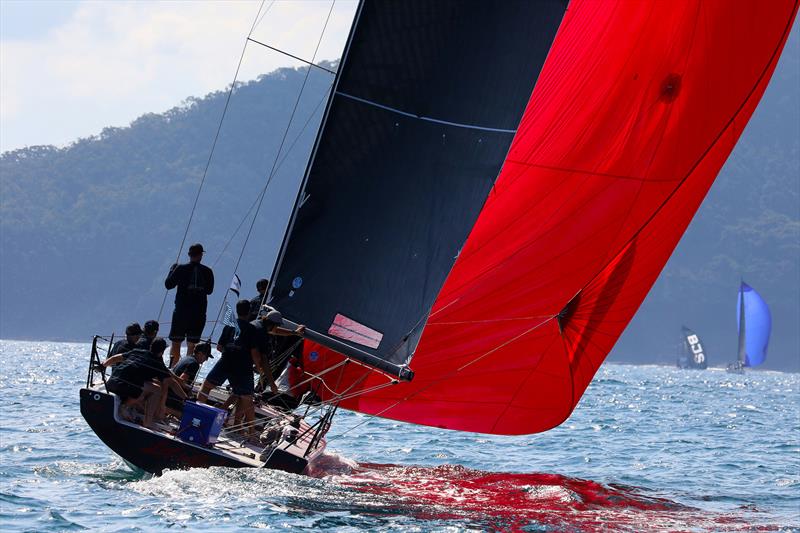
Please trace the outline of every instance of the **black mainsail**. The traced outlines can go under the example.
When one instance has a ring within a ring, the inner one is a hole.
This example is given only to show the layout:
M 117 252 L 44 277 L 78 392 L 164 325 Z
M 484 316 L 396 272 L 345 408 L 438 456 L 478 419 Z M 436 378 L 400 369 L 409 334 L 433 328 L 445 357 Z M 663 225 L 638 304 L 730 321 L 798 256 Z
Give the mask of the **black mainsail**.
M 707 356 L 703 345 L 698 335 L 692 330 L 682 325 L 681 340 L 677 364 L 678 368 L 701 369 L 706 369 L 708 365 Z
M 441 0 L 434 2 L 394 2 L 365 0 L 360 4 L 326 111 L 272 278 L 271 303 L 290 321 L 306 323 L 311 339 L 402 378 L 402 367 L 412 356 L 431 307 L 483 205 L 500 170 L 510 144 L 563 15 L 566 2 L 561 0 L 488 2 L 472 0 Z

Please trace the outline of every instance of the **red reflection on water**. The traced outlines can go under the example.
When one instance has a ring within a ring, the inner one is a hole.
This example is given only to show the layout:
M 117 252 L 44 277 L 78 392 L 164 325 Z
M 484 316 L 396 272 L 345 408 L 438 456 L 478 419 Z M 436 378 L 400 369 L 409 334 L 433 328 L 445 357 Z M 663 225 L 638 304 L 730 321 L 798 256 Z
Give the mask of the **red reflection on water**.
M 641 490 L 629 487 L 609 486 L 592 481 L 545 473 L 492 473 L 451 465 L 430 468 L 381 464 L 361 464 L 351 468 L 329 470 L 327 475 L 337 475 L 337 481 L 343 485 L 377 497 L 402 513 L 423 519 L 442 520 L 468 520 L 480 528 L 509 531 L 548 529 L 562 531 L 626 530 L 630 531 L 753 530 L 753 526 L 738 517 L 710 513 L 662 498 L 643 495 Z M 762 526 L 757 529 L 775 529 L 770 526 Z

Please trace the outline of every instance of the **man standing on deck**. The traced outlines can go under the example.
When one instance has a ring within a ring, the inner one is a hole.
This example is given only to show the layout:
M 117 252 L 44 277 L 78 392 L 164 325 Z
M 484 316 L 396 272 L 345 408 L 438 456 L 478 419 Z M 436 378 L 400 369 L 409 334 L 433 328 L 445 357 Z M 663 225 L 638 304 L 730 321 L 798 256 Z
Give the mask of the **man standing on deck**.
M 265 294 L 269 286 L 269 280 L 264 278 L 257 280 L 256 287 L 258 294 L 250 300 L 250 321 L 256 320 L 262 305 L 266 304 L 266 298 Z
M 236 305 L 237 327 L 231 326 L 224 326 L 216 348 L 222 355 L 207 376 L 201 387 L 197 397 L 198 403 L 207 403 L 209 393 L 213 387 L 220 386 L 226 381 L 230 383 L 233 394 L 238 397 L 237 411 L 243 413 L 248 433 L 254 435 L 254 429 L 252 425 L 255 417 L 253 401 L 254 385 L 252 368 L 255 365 L 260 374 L 264 371 L 258 346 L 256 329 L 249 323 L 250 302 L 246 300 L 239 300 Z
M 195 345 L 199 342 L 206 320 L 207 296 L 213 293 L 214 281 L 213 271 L 208 267 L 200 263 L 204 252 L 202 244 L 197 243 L 190 246 L 188 252 L 190 262 L 180 265 L 174 264 L 171 268 L 165 281 L 165 286 L 167 290 L 177 287 L 174 309 L 169 337 L 172 342 L 170 352 L 170 368 L 179 361 L 181 345 L 185 337 L 187 344 L 187 353 L 193 353 Z
M 278 389 L 271 368 L 271 364 L 275 356 L 275 340 L 269 332 L 282 324 L 282 319 L 279 313 L 275 312 L 267 321 L 266 314 L 262 317 L 255 319 L 250 322 L 255 330 L 255 338 L 260 354 L 262 371 L 259 380 L 259 390 L 262 391 L 268 386 L 273 394 L 278 394 Z M 252 315 L 252 305 L 254 298 L 251 302 L 251 317 Z

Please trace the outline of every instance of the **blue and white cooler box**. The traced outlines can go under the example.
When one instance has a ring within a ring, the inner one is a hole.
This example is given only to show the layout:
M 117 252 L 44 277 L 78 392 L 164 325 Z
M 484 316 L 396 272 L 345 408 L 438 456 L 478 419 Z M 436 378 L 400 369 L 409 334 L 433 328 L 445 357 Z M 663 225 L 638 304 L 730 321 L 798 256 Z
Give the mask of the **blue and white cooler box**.
M 179 431 L 177 435 L 181 440 L 201 445 L 208 445 L 216 442 L 228 412 L 208 405 L 191 402 L 186 402 L 184 408 Z

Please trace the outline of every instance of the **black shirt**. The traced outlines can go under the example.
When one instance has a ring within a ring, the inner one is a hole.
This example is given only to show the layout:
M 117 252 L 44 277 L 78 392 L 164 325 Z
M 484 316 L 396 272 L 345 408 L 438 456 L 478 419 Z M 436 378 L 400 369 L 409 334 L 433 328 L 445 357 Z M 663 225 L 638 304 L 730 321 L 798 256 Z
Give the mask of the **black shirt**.
M 260 352 L 270 358 L 273 356 L 275 344 L 275 337 L 267 333 L 266 326 L 264 322 L 260 320 L 254 320 L 250 323 L 254 329 L 254 334 L 255 344 Z
M 198 262 L 194 263 L 191 262 L 179 265 L 173 265 L 165 281 L 165 286 L 167 290 L 177 287 L 175 302 L 176 309 L 189 310 L 205 313 L 207 305 L 207 296 L 213 293 L 214 281 L 213 271 L 208 267 Z
M 135 349 L 129 353 L 127 358 L 115 367 L 109 381 L 119 381 L 131 385 L 142 387 L 145 382 L 152 379 L 162 380 L 170 375 L 169 371 L 164 364 L 162 358 L 156 356 L 147 350 Z
M 252 362 L 251 351 L 253 347 L 258 348 L 258 335 L 254 326 L 245 320 L 237 319 L 237 321 L 240 331 L 238 338 L 235 334 L 235 328 L 231 326 L 224 326 L 218 342 L 223 348 L 222 357 L 239 369 L 252 368 Z
M 138 341 L 135 346 L 138 349 L 149 350 L 152 343 L 155 337 L 151 338 L 146 336 L 147 335 L 142 335 Z
M 188 374 L 189 382 L 193 382 L 200 368 L 200 364 L 194 357 L 190 355 L 182 357 L 172 370 L 180 378 L 184 373 Z
M 258 317 L 258 313 L 264 297 L 260 294 L 257 294 L 256 296 L 250 299 L 250 319 L 254 320 Z
M 298 354 L 302 358 L 302 352 L 303 340 L 296 336 L 281 336 L 273 335 L 267 332 L 267 325 L 262 320 L 255 320 L 251 322 L 255 330 L 256 346 L 262 354 L 266 356 L 271 365 L 273 365 L 273 371 L 276 375 L 282 371 L 291 354 Z M 283 356 L 280 360 L 276 358 Z
M 115 342 L 109 354 L 109 357 L 120 354 L 126 357 L 128 352 L 136 348 L 135 344 L 131 343 L 126 339 Z

